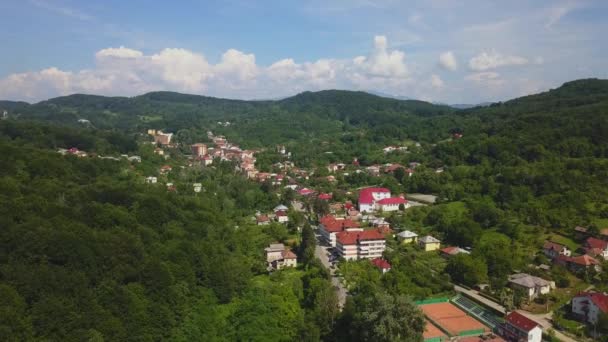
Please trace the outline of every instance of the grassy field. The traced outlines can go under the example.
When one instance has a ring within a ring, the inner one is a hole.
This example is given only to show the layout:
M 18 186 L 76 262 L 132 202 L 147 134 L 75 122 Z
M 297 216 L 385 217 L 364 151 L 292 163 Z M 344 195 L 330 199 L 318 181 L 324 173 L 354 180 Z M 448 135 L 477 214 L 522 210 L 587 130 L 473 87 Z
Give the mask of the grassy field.
M 551 241 L 554 242 L 559 243 L 566 246 L 573 251 L 579 248 L 581 246 L 580 245 L 571 239 L 562 235 L 556 234 L 552 233 L 554 234 L 547 234 L 547 235 L 546 239 Z

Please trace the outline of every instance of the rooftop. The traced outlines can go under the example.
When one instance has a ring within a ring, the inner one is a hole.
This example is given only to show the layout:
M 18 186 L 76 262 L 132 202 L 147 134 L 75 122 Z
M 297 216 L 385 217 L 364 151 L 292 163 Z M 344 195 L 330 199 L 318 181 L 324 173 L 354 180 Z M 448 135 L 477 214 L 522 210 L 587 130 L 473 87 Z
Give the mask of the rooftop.
M 514 274 L 509 277 L 509 282 L 528 288 L 550 286 L 550 282 L 541 278 L 527 274 L 523 273 L 517 273 L 519 274 Z
M 526 332 L 530 331 L 539 325 L 538 323 L 524 316 L 516 311 L 514 311 L 507 315 L 506 318 L 507 322 L 521 330 Z

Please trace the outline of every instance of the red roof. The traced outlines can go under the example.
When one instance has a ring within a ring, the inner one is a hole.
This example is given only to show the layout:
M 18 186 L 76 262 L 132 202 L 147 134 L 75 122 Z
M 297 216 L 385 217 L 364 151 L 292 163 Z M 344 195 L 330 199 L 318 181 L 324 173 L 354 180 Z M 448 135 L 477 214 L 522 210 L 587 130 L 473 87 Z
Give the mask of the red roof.
M 359 228 L 359 224 L 349 219 L 341 219 L 339 220 L 332 216 L 328 215 L 320 219 L 320 223 L 324 226 L 326 231 L 331 232 L 338 232 L 342 231 L 346 228 Z
M 568 261 L 579 265 L 585 266 L 598 265 L 599 263 L 597 260 L 590 256 L 585 254 L 580 256 L 574 257 L 569 258 Z
M 299 194 L 304 195 L 309 195 L 313 193 L 314 193 L 314 191 L 307 188 L 303 188 L 298 191 Z
M 381 205 L 389 205 L 400 204 L 404 204 L 408 202 L 407 200 L 399 197 L 390 197 L 392 198 L 387 198 L 379 200 L 377 203 Z
M 454 246 L 449 246 L 451 247 L 448 247 L 441 249 L 441 252 L 449 255 L 453 255 L 458 254 L 459 248 Z
M 602 293 L 592 292 L 583 292 L 576 296 L 577 297 L 585 297 L 595 304 L 602 312 L 607 313 L 608 313 L 608 295 Z
M 274 214 L 277 216 L 287 216 L 287 213 L 285 211 L 279 210 L 281 211 L 278 211 Z
M 367 204 L 371 204 L 375 201 L 374 200 L 372 193 L 390 193 L 390 190 L 386 188 L 374 187 L 369 187 L 371 188 L 367 188 L 360 190 L 359 197 L 359 203 Z
M 295 255 L 291 250 L 287 249 L 281 252 L 283 259 L 297 259 L 296 253 Z
M 608 248 L 608 241 L 606 241 L 591 237 L 589 237 L 586 241 L 586 246 L 589 248 L 596 248 L 604 250 L 607 248 Z
M 332 194 L 324 193 L 321 194 L 317 197 L 322 200 L 328 200 L 333 198 Z
M 550 241 L 546 241 L 544 244 L 543 248 L 546 250 L 553 250 L 557 252 L 561 252 L 565 247 L 564 245 Z
M 381 258 L 377 258 L 370 261 L 377 267 L 381 269 L 391 269 L 391 266 L 389 262 L 388 261 Z
M 538 323 L 530 319 L 515 311 L 510 313 L 510 314 L 506 316 L 506 320 L 512 325 L 518 328 L 523 331 L 528 332 L 540 325 Z
M 257 217 L 257 221 L 260 222 L 264 222 L 269 221 L 269 220 L 268 216 L 264 215 L 260 215 L 258 216 Z
M 357 244 L 358 241 L 365 240 L 385 240 L 383 234 L 376 230 L 365 230 L 367 231 L 353 232 L 347 232 L 345 231 L 341 232 L 336 235 L 338 241 L 343 245 L 352 245 Z

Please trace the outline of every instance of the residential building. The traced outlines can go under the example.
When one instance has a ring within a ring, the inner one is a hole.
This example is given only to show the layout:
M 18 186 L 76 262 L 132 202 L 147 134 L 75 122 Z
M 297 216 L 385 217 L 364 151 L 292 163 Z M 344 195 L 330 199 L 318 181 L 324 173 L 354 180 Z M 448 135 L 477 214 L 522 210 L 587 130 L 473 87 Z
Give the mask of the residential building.
M 384 274 L 389 271 L 391 270 L 391 266 L 389 262 L 386 260 L 382 258 L 376 258 L 371 260 L 372 264 L 381 270 L 382 274 Z
M 386 188 L 371 187 L 360 190 L 359 195 L 359 212 L 370 212 L 374 211 L 376 202 L 383 199 L 392 197 L 391 196 L 390 190 Z
M 289 220 L 288 214 L 284 211 L 278 211 L 274 213 L 276 214 L 275 215 L 277 222 L 282 223 L 287 223 Z
M 468 250 L 458 247 L 453 246 L 449 246 L 442 249 L 440 251 L 441 256 L 449 258 L 450 257 L 460 254 L 471 254 Z
M 277 206 L 272 210 L 275 212 L 275 213 L 279 211 L 287 211 L 288 209 L 288 207 L 282 204 L 281 204 Z
M 355 260 L 365 258 L 372 259 L 381 257 L 386 247 L 386 243 L 384 235 L 377 230 L 368 230 L 364 231 L 343 231 L 336 234 L 336 248 L 340 256 L 347 260 Z
M 156 135 L 154 135 L 154 139 L 155 143 L 163 145 L 168 145 L 171 143 L 172 135 L 174 134 L 170 133 L 164 133 L 160 130 L 156 132 Z
M 160 169 L 160 173 L 162 174 L 166 174 L 171 171 L 172 171 L 172 167 L 168 165 L 163 165 Z
M 514 311 L 506 316 L 504 324 L 500 326 L 499 330 L 501 335 L 509 341 L 513 341 L 542 342 L 542 326 L 536 322 L 515 311 Z
M 549 241 L 546 241 L 543 246 L 543 251 L 545 255 L 546 256 L 550 259 L 554 259 L 560 255 L 569 256 L 567 257 L 571 256 L 571 251 L 565 246 L 561 244 Z
M 508 281 L 511 288 L 523 290 L 526 294 L 529 301 L 543 294 L 548 294 L 551 290 L 554 287 L 552 283 L 544 279 L 538 277 L 523 273 L 518 273 L 510 276 Z
M 574 257 L 560 256 L 554 259 L 554 262 L 565 266 L 569 268 L 572 272 L 576 273 L 585 271 L 593 267 L 597 271 L 601 271 L 600 262 L 596 259 L 589 255 L 586 254 L 584 255 Z
M 256 218 L 257 225 L 268 225 L 270 224 L 270 220 L 268 216 L 266 215 L 258 215 Z
M 585 240 L 584 249 L 586 253 L 592 256 L 600 256 L 608 261 L 608 241 L 603 240 L 592 237 L 590 237 Z
M 572 300 L 572 312 L 582 320 L 591 324 L 596 324 L 601 313 L 608 314 L 608 295 L 604 293 L 590 292 L 583 292 L 576 296 Z
M 403 243 L 416 243 L 418 238 L 418 235 L 412 231 L 406 230 L 397 234 L 398 239 Z
M 198 193 L 201 192 L 202 188 L 202 183 L 193 183 L 193 188 L 194 192 Z
M 337 218 L 333 216 L 329 215 L 321 218 L 319 226 L 319 232 L 322 238 L 332 247 L 336 247 L 336 234 L 345 231 L 361 231 L 363 230 L 358 223 L 350 219 L 341 218 Z
M 440 249 L 440 245 L 441 241 L 429 235 L 419 238 L 418 242 L 419 246 L 425 251 L 434 251 Z
M 287 248 L 281 243 L 271 244 L 265 249 L 267 262 L 269 266 L 269 269 L 279 270 L 285 267 L 297 267 L 297 256 L 291 250 Z
M 151 176 L 150 176 L 145 179 L 146 184 L 147 183 L 152 184 L 156 184 L 157 182 L 157 177 Z
M 192 155 L 196 157 L 199 156 L 203 156 L 207 154 L 207 144 L 197 143 L 192 145 L 191 144 Z

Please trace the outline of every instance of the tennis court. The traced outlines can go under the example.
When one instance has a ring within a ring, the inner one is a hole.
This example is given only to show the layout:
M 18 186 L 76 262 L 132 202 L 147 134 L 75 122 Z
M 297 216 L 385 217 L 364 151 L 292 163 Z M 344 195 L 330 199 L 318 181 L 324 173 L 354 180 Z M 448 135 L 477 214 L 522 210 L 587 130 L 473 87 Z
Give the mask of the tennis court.
M 444 341 L 448 339 L 448 336 L 428 320 L 425 320 L 425 329 L 423 335 L 424 341 L 427 342 L 437 342 Z
M 419 306 L 420 308 L 428 319 L 437 325 L 451 336 L 462 336 L 478 334 L 489 331 L 487 327 L 451 303 L 449 302 L 441 302 L 443 303 L 424 304 Z

